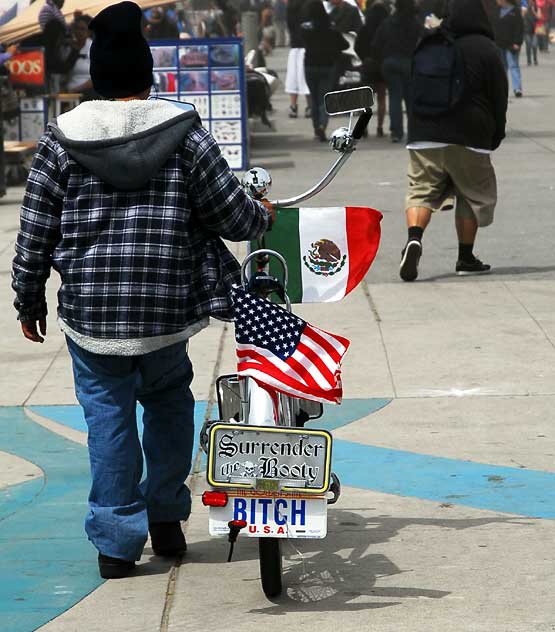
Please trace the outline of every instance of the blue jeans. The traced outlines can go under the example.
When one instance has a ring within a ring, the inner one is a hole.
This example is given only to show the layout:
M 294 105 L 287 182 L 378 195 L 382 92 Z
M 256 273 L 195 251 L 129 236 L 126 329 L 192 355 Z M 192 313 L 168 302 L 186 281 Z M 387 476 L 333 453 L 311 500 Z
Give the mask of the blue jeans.
M 408 103 L 411 73 L 411 59 L 402 57 L 388 57 L 384 59 L 382 66 L 382 73 L 387 83 L 389 98 L 390 129 L 392 137 L 401 139 L 404 135 L 403 116 L 403 100 L 408 110 Z
M 527 60 L 528 65 L 532 65 L 532 61 L 537 65 L 538 55 L 538 39 L 536 33 L 529 33 L 524 35 Z
M 507 49 L 502 49 L 502 57 L 505 68 L 510 73 L 512 87 L 514 92 L 522 92 L 521 73 L 519 63 L 520 48 L 518 51 L 514 51 Z
M 76 394 L 84 412 L 88 430 L 88 442 L 92 480 L 85 529 L 91 542 L 104 555 L 129 560 L 139 560 L 147 539 L 149 522 L 170 522 L 188 519 L 191 507 L 191 494 L 184 482 L 190 471 L 194 433 L 194 400 L 190 389 L 193 373 L 185 343 L 179 343 L 148 354 L 130 357 L 95 354 L 85 350 L 68 338 L 67 343 L 72 360 Z M 137 400 L 144 408 L 143 422 L 144 426 L 142 446 L 146 460 L 147 475 L 142 482 L 143 456 L 137 428 L 136 411 Z
M 324 95 L 334 89 L 336 81 L 336 72 L 335 68 L 306 66 L 305 71 L 306 82 L 310 92 L 311 98 L 311 109 L 313 126 L 315 130 L 319 128 L 326 129 L 329 118 L 325 108 L 324 99 Z

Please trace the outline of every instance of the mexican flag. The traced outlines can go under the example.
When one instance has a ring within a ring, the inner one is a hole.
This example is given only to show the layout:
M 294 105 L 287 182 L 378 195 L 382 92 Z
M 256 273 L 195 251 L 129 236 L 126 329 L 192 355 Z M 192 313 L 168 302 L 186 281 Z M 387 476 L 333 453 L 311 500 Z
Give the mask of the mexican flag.
M 377 210 L 361 207 L 334 207 L 330 208 L 319 208 L 277 209 L 275 224 L 265 237 L 265 246 L 282 254 L 287 262 L 289 274 L 287 292 L 292 303 L 328 302 L 339 301 L 357 286 L 363 279 L 374 259 L 380 242 L 382 214 Z M 274 258 L 270 264 L 270 274 L 283 279 L 281 265 Z

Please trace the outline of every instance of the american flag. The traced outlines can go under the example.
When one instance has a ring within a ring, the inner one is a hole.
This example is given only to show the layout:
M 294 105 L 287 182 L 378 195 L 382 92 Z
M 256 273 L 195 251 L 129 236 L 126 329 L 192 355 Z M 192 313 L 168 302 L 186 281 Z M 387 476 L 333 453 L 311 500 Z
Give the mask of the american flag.
M 342 396 L 340 369 L 342 359 L 350 344 L 347 339 L 316 328 L 277 305 L 249 294 L 240 288 L 233 288 L 233 295 L 235 310 L 235 334 L 237 345 L 238 375 L 255 379 L 259 383 L 291 396 L 326 403 L 340 403 Z

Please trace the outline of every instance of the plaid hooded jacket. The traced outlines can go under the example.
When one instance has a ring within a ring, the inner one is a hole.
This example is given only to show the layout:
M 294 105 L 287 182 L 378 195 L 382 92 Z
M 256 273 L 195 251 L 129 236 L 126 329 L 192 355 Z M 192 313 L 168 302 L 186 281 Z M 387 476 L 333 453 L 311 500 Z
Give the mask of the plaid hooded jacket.
M 12 275 L 16 307 L 21 321 L 38 320 L 46 315 L 45 285 L 52 267 L 61 275 L 61 285 L 58 295 L 58 317 L 76 333 L 96 339 L 134 339 L 170 335 L 189 329 L 210 316 L 226 320 L 232 318 L 229 288 L 238 281 L 239 265 L 220 238 L 239 241 L 260 237 L 268 227 L 268 210 L 245 195 L 211 135 L 201 127 L 197 114 L 180 110 L 172 104 L 153 101 L 91 102 L 83 104 L 59 118 L 57 124 L 50 124 L 41 140 L 31 168 L 23 202 Z

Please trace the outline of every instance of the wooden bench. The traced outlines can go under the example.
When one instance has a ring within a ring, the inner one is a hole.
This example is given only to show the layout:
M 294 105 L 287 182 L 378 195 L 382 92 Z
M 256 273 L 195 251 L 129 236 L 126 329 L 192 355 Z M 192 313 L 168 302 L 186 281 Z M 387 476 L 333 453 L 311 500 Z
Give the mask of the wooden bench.
M 12 164 L 19 164 L 24 162 L 28 158 L 34 155 L 37 147 L 37 142 L 4 141 L 4 147 L 5 161 L 7 165 Z

